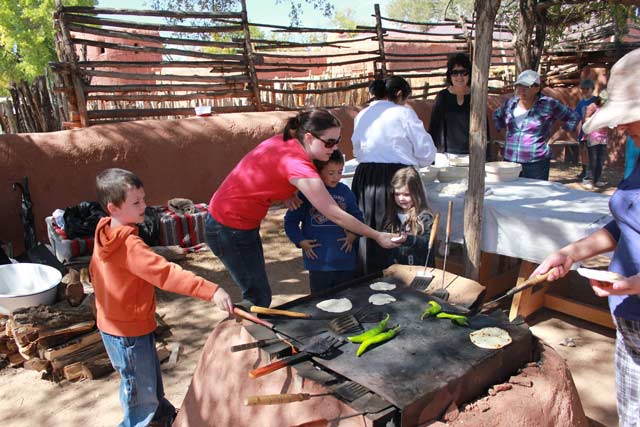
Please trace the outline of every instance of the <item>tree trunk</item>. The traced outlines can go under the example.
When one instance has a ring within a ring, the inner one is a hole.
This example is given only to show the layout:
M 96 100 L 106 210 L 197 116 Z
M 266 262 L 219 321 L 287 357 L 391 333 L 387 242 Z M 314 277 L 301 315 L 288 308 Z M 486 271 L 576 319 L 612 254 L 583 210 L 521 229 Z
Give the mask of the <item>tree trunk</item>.
M 484 167 L 487 142 L 486 116 L 487 104 L 487 89 L 489 69 L 491 58 L 493 28 L 496 14 L 500 5 L 500 0 L 476 0 L 475 5 L 477 19 L 476 24 L 476 34 L 471 85 L 470 147 L 470 155 L 469 186 L 465 199 L 464 212 L 465 276 L 476 281 L 479 275 L 481 253 L 482 221 L 484 194 Z
M 514 47 L 515 51 L 516 74 L 528 69 L 537 70 L 539 66 L 543 51 L 543 47 L 546 36 L 546 9 L 540 11 L 536 9 L 537 0 L 519 0 L 519 12 L 518 27 L 514 33 L 515 35 Z

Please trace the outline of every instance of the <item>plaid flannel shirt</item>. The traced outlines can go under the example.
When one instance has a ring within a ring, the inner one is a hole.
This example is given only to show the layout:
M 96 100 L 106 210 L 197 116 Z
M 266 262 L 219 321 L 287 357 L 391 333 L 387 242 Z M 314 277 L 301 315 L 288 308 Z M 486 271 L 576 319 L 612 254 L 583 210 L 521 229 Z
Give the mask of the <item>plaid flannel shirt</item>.
M 565 122 L 564 129 L 571 131 L 575 130 L 580 120 L 579 114 L 569 108 L 556 99 L 541 95 L 529 111 L 519 127 L 515 123 L 513 112 L 518 103 L 519 98 L 515 96 L 507 100 L 493 115 L 494 123 L 497 130 L 506 129 L 506 134 L 504 152 L 504 160 L 521 163 L 531 163 L 551 157 L 551 151 L 546 141 L 551 134 L 553 122 L 557 120 Z

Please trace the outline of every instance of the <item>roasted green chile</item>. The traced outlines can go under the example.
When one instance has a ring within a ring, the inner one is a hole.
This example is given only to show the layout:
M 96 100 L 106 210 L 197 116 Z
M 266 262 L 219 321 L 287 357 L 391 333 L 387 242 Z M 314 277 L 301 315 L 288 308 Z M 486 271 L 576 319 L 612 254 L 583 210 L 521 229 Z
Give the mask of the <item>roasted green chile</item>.
M 359 358 L 371 345 L 383 343 L 387 341 L 394 337 L 400 328 L 400 325 L 396 326 L 396 327 L 385 332 L 378 333 L 378 334 L 365 340 L 359 347 L 356 354 Z
M 467 317 L 463 315 L 459 315 L 442 312 L 436 314 L 436 317 L 442 319 L 448 319 L 453 320 L 451 321 L 459 326 L 468 326 L 469 324 L 468 319 Z
M 348 340 L 353 343 L 361 343 L 370 338 L 375 336 L 379 334 L 385 330 L 386 326 L 390 319 L 390 315 L 388 313 L 385 318 L 381 321 L 380 321 L 378 325 L 356 336 L 348 337 Z
M 429 301 L 428 304 L 429 305 L 424 311 L 420 317 L 421 321 L 422 320 L 427 317 L 433 316 L 441 312 L 443 310 L 442 309 L 441 305 L 434 301 Z

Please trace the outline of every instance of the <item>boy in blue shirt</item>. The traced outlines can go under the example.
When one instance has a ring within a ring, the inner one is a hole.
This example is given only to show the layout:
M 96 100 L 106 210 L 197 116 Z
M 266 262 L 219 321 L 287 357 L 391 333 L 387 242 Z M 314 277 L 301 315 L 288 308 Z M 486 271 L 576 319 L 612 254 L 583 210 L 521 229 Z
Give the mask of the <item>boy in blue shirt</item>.
M 356 252 L 353 247 L 357 236 L 330 221 L 315 208 L 310 203 L 304 196 L 300 195 L 303 203 L 298 209 L 287 212 L 285 216 L 285 231 L 290 240 L 303 250 L 304 267 L 309 270 L 311 294 L 317 294 L 354 278 L 356 265 Z M 362 221 L 363 215 L 358 206 L 356 198 L 348 186 L 340 182 L 344 165 L 344 156 L 339 150 L 335 150 L 327 162 L 313 160 L 329 193 L 340 207 L 347 212 Z
M 580 86 L 581 100 L 579 100 L 575 109 L 575 112 L 579 114 L 581 122 L 584 122 L 586 109 L 588 106 L 596 101 L 598 97 L 594 95 L 595 83 L 590 79 L 581 80 Z M 588 151 L 586 140 L 586 137 L 581 129 L 578 136 L 579 152 L 579 156 L 582 167 L 582 172 L 576 177 L 586 182 L 592 179 L 590 169 L 589 171 Z

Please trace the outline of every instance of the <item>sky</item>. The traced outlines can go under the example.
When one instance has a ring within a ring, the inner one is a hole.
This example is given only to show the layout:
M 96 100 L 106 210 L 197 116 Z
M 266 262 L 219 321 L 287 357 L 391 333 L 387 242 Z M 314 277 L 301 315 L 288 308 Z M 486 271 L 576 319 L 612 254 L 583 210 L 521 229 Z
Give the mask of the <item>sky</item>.
M 273 0 L 246 0 L 249 21 L 263 24 L 286 25 L 290 23 L 288 14 L 290 8 L 290 4 L 288 0 L 283 0 L 278 4 Z M 357 22 L 361 22 L 370 25 L 374 25 L 374 4 L 380 4 L 381 11 L 384 16 L 386 4 L 391 0 L 350 0 L 348 3 L 343 0 L 332 0 L 336 10 L 349 7 L 355 12 L 355 18 Z M 315 10 L 302 0 L 303 5 L 302 26 L 310 27 L 331 28 L 330 21 L 319 12 Z M 144 0 L 98 0 L 98 7 L 115 8 L 144 9 L 148 8 L 148 3 Z

